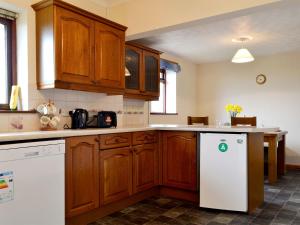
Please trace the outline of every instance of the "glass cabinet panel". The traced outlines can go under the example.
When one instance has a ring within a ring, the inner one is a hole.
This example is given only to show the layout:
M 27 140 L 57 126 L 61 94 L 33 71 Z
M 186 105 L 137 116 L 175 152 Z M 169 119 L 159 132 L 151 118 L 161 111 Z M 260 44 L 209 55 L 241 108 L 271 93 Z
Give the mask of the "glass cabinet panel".
M 159 70 L 159 62 L 157 58 L 155 56 L 151 55 L 145 55 L 144 60 L 145 78 L 145 91 L 148 92 L 158 92 L 159 90 L 159 76 L 158 78 Z
M 127 89 L 140 90 L 140 53 L 132 49 L 128 48 L 126 48 L 126 52 L 125 63 L 126 67 L 129 71 L 130 72 L 130 76 L 126 76 L 125 79 L 126 90 Z

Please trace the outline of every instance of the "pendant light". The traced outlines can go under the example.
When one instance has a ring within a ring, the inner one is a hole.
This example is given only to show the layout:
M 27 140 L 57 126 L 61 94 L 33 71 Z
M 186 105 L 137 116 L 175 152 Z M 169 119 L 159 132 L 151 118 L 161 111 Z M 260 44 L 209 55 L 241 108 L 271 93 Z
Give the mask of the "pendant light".
M 247 48 L 241 47 L 243 48 L 239 49 L 233 57 L 231 61 L 233 62 L 231 63 L 246 63 L 251 62 L 255 60 L 253 56 L 249 51 Z M 235 39 L 231 40 L 234 42 L 243 43 L 245 42 L 253 39 L 253 38 L 248 36 L 246 37 L 242 37 Z
M 125 76 L 131 76 L 131 74 L 127 67 L 125 67 Z

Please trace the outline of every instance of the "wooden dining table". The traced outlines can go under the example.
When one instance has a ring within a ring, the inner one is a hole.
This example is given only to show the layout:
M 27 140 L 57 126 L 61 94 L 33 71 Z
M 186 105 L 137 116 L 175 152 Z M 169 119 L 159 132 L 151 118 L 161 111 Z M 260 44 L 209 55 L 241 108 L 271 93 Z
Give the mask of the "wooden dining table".
M 285 163 L 285 153 L 286 137 L 287 131 L 279 131 L 277 132 L 268 132 L 264 133 L 264 142 L 269 144 L 268 145 L 268 181 L 271 185 L 277 181 L 278 177 L 284 175 L 286 170 Z

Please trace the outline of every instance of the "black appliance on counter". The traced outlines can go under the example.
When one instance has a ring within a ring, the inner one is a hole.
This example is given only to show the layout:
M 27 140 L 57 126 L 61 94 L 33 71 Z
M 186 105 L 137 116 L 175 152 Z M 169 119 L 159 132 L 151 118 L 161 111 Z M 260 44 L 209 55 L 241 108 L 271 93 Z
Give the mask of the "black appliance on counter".
M 111 111 L 102 111 L 98 112 L 97 120 L 98 126 L 100 128 L 106 128 L 117 127 L 117 116 L 115 112 Z
M 89 118 L 87 123 L 87 127 L 90 128 L 112 128 L 112 127 L 116 128 L 117 126 L 117 116 L 115 112 L 111 111 L 101 111 L 99 112 L 89 112 Z
M 69 112 L 69 116 L 70 115 L 72 120 L 71 127 L 73 129 L 83 129 L 87 128 L 88 115 L 88 111 L 87 110 L 78 108 L 79 109 L 74 109 L 74 110 Z

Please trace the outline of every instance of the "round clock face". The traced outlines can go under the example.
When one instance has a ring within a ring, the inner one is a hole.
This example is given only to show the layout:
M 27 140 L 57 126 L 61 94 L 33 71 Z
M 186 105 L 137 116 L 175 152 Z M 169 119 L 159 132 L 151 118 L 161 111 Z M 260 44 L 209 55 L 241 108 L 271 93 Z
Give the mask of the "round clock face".
M 266 81 L 266 76 L 263 74 L 259 74 L 256 78 L 257 85 L 258 84 L 264 84 Z

